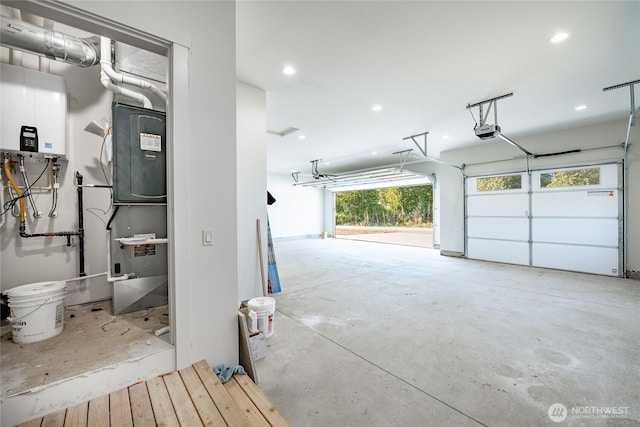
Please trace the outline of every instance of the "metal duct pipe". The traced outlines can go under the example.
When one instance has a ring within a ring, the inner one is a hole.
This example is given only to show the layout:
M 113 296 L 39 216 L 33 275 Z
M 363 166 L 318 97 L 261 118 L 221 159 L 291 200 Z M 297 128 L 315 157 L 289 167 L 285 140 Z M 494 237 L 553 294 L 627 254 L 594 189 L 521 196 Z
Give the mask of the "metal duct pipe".
M 23 65 L 23 56 L 22 52 L 14 49 L 10 49 L 9 56 L 9 61 L 12 65 L 21 66 Z M 19 9 L 11 8 L 10 11 L 12 19 L 13 18 L 21 21 L 21 12 Z
M 99 45 L 99 39 L 95 37 L 83 39 L 58 32 L 48 30 L 10 17 L 2 16 L 0 22 L 0 36 L 1 44 L 7 47 L 38 55 L 83 67 L 88 67 L 98 64 L 100 60 Z

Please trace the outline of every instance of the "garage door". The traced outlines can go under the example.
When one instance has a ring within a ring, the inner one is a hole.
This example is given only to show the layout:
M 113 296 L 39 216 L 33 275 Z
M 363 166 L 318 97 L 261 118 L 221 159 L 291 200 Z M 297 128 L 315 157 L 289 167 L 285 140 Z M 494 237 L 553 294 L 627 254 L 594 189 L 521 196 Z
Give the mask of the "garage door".
M 467 246 L 466 253 L 468 258 L 560 269 L 616 276 L 622 275 L 622 195 L 620 190 L 621 166 L 617 164 L 601 165 L 536 171 L 483 177 L 469 177 L 466 182 L 467 232 Z

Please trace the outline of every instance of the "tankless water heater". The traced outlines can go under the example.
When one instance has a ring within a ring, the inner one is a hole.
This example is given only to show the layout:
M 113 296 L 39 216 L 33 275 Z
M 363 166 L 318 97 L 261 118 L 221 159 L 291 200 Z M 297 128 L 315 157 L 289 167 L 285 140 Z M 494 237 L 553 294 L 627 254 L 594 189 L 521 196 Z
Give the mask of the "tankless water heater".
M 2 63 L 0 67 L 0 151 L 23 152 L 36 156 L 55 157 L 66 157 L 68 152 L 67 130 L 68 100 L 66 82 L 62 77 L 8 64 Z

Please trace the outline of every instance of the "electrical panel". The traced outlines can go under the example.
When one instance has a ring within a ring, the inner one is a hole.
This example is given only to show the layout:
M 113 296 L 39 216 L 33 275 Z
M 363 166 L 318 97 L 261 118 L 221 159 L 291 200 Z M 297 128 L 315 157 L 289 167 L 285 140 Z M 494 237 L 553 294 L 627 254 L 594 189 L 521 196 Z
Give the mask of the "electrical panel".
M 166 117 L 165 113 L 117 103 L 113 105 L 113 195 L 115 204 L 166 204 Z
M 67 87 L 64 78 L 54 75 L 8 64 L 2 63 L 0 67 L 0 151 L 25 152 L 32 156 L 55 157 L 65 158 L 68 152 L 67 129 L 68 103 Z

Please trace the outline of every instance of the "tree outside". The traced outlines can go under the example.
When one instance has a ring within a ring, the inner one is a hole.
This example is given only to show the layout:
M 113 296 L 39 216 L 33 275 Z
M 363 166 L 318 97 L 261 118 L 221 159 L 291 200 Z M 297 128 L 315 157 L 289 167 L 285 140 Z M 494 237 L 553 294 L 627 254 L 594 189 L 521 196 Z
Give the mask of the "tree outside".
M 433 227 L 433 189 L 431 185 L 422 186 L 385 188 L 381 189 L 350 191 L 336 193 L 336 225 L 384 226 Z

